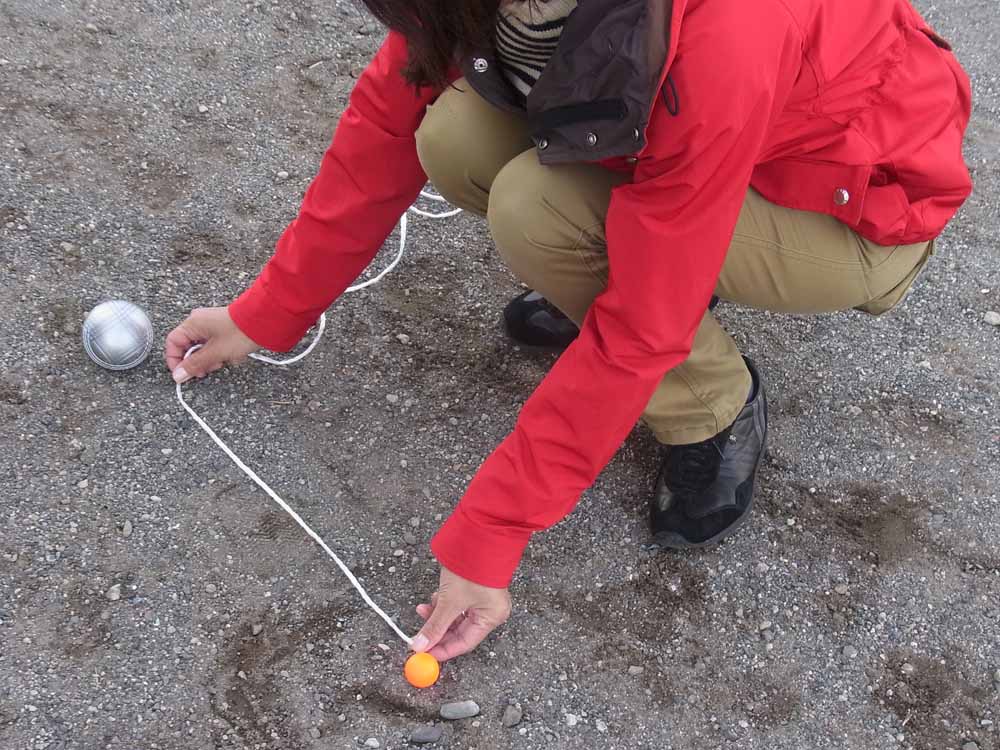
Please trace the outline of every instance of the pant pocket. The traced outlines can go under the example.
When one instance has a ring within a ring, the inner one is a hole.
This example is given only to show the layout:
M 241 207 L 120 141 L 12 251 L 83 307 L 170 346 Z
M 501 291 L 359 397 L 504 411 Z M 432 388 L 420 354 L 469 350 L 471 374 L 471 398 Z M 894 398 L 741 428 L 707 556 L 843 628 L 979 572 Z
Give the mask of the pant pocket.
M 896 307 L 903 302 L 911 290 L 917 278 L 925 267 L 934 248 L 934 241 L 930 241 L 923 246 L 922 253 L 917 249 L 921 246 L 910 246 L 910 249 L 917 251 L 915 261 L 900 281 L 887 291 L 882 293 L 868 302 L 855 308 L 863 312 L 876 316 L 883 315 Z M 898 253 L 905 248 L 897 248 L 893 253 Z

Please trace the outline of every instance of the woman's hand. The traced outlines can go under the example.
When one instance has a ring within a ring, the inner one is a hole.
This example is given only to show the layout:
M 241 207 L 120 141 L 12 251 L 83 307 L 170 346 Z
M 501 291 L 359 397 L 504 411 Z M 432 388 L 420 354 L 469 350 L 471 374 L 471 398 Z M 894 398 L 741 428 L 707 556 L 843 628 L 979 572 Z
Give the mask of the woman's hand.
M 225 307 L 197 308 L 166 337 L 165 360 L 176 382 L 182 383 L 194 377 L 199 378 L 217 370 L 228 364 L 234 364 L 244 361 L 250 353 L 258 349 L 258 345 L 244 334 L 234 323 Z M 204 345 L 185 360 L 184 355 L 195 343 Z
M 414 651 L 428 651 L 440 662 L 471 651 L 481 643 L 489 633 L 508 619 L 511 612 L 511 602 L 508 590 L 485 587 L 460 577 L 442 566 L 439 588 L 431 597 L 431 604 L 418 604 L 417 613 L 427 621 L 421 631 L 413 640 L 411 647 Z

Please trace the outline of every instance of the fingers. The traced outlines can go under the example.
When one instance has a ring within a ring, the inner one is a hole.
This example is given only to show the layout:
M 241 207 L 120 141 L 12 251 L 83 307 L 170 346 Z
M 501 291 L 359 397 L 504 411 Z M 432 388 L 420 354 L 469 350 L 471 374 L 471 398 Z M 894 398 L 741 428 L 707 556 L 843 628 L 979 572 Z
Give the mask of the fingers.
M 439 598 L 436 605 L 430 608 L 424 627 L 413 640 L 411 647 L 415 652 L 426 651 L 432 648 L 444 637 L 455 621 L 463 614 L 462 609 L 454 605 L 446 598 Z M 426 612 L 427 605 L 422 605 Z
M 430 654 L 436 658 L 440 663 L 474 650 L 489 634 L 496 626 L 478 618 L 473 615 L 461 618 L 456 622 L 455 627 L 448 631 L 435 647 L 430 650 Z
M 171 331 L 166 338 L 165 349 L 165 359 L 168 367 L 172 372 L 182 361 L 185 354 L 192 346 L 200 341 L 186 320 Z

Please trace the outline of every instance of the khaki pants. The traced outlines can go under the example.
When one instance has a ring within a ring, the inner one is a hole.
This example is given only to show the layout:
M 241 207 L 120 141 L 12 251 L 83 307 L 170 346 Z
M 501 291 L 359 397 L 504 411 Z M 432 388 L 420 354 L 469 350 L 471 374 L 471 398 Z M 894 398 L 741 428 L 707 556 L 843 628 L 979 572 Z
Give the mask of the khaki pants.
M 594 164 L 541 166 L 521 118 L 490 106 L 461 79 L 430 107 L 416 135 L 419 158 L 434 187 L 454 205 L 486 217 L 499 251 L 514 273 L 580 325 L 591 302 L 606 287 L 608 268 L 604 225 L 612 188 L 629 178 Z M 799 314 L 857 309 L 880 315 L 900 302 L 929 257 L 933 243 L 893 247 L 876 246 L 830 216 L 776 206 L 751 189 L 746 197 L 716 289 L 719 298 L 760 309 Z M 734 341 L 707 310 L 687 360 L 666 374 L 642 417 L 661 443 L 677 445 L 701 441 L 729 427 L 743 407 L 752 382 Z

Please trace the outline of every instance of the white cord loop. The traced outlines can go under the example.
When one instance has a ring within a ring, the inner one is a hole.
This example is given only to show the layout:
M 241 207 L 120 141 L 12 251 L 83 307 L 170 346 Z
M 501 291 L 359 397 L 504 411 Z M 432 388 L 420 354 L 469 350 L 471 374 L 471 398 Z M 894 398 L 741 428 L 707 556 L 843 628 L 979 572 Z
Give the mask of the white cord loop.
M 371 609 L 382 618 L 402 641 L 409 645 L 412 641 L 380 607 L 374 602 L 352 572 L 324 541 L 277 493 L 240 459 L 184 399 L 181 384 L 176 384 L 176 396 L 182 406 L 195 421 L 235 464 L 293 519 L 327 554 L 336 564 Z M 404 254 L 407 240 L 408 218 L 405 212 L 399 221 L 399 249 L 391 263 L 373 278 L 347 288 L 346 292 L 358 291 L 378 283 L 399 264 Z M 294 364 L 309 355 L 317 345 L 325 330 L 326 318 L 325 313 L 320 316 L 318 329 L 313 339 L 304 351 L 288 359 L 278 360 L 256 353 L 249 354 L 251 358 L 267 364 L 283 366 Z M 447 218 L 460 213 L 462 209 L 455 209 L 440 213 L 427 212 L 412 206 L 408 210 L 417 215 L 430 218 Z M 444 197 L 424 191 L 419 194 L 426 199 L 445 203 Z M 203 346 L 199 344 L 190 348 L 185 354 L 185 359 Z

